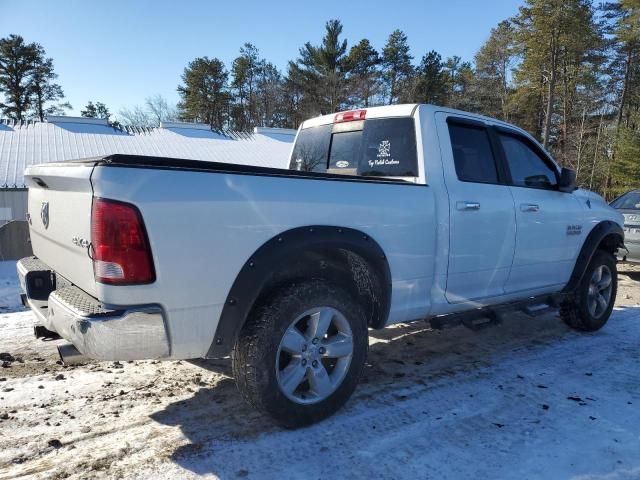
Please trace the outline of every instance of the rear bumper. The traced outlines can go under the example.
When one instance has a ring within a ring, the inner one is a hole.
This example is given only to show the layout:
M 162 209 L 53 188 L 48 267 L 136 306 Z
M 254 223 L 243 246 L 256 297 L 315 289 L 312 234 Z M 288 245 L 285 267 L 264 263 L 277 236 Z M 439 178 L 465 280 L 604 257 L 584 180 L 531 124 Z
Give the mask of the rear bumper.
M 70 342 L 85 356 L 99 360 L 131 360 L 164 358 L 169 356 L 170 349 L 163 311 L 159 306 L 152 305 L 117 307 L 107 307 L 74 285 L 59 277 L 42 262 L 33 256 L 19 261 L 17 265 L 18 274 L 24 294 L 23 301 L 34 313 L 38 319 L 47 329 L 55 332 Z

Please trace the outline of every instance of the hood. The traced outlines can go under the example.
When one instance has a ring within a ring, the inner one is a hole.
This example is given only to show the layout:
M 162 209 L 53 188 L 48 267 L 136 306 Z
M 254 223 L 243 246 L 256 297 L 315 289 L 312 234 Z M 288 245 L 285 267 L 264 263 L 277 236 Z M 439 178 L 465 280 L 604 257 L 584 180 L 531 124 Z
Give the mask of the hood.
M 589 200 L 592 204 L 594 203 L 608 205 L 604 198 L 597 194 L 591 191 L 585 189 L 579 188 L 573 193 L 578 197 L 585 200 Z

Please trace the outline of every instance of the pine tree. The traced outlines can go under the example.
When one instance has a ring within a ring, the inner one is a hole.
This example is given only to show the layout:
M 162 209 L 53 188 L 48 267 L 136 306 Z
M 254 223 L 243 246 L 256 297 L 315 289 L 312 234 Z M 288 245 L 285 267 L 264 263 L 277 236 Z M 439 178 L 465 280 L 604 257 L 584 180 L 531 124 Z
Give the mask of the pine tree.
M 263 62 L 259 59 L 259 51 L 252 43 L 245 43 L 240 50 L 240 55 L 232 62 L 231 73 L 232 78 L 231 85 L 234 95 L 232 114 L 234 126 L 237 130 L 250 130 L 259 123 L 256 98 L 257 82 Z
M 282 127 L 287 126 L 287 118 L 285 106 L 284 91 L 284 82 L 281 74 L 272 63 L 262 60 L 260 66 L 258 73 L 256 98 L 258 117 L 258 125 L 270 127 Z
M 446 104 L 447 96 L 447 77 L 444 71 L 444 65 L 440 54 L 435 51 L 430 51 L 422 57 L 421 63 L 416 69 L 416 82 L 415 91 L 413 97 L 413 102 L 441 105 Z
M 610 89 L 616 93 L 615 101 L 616 113 L 612 128 L 614 132 L 611 151 L 611 167 L 606 175 L 605 194 L 610 197 L 621 193 L 625 190 L 632 187 L 636 188 L 640 180 L 640 28 L 640 0 L 621 0 L 620 2 L 603 4 L 603 9 L 608 25 L 607 33 L 612 36 L 611 47 L 611 60 L 608 67 L 610 79 Z
M 355 107 L 359 106 L 368 107 L 373 96 L 377 95 L 379 91 L 381 74 L 379 68 L 381 63 L 381 59 L 378 53 L 371 45 L 368 39 L 364 39 L 351 48 L 345 62 L 350 73 L 349 84 L 352 99 L 351 102 Z
M 30 85 L 30 93 L 32 97 L 32 107 L 36 117 L 43 121 L 47 115 L 63 113 L 65 109 L 71 109 L 72 107 L 68 102 L 60 103 L 65 97 L 61 86 L 53 81 L 59 76 L 54 72 L 53 59 L 47 58 L 43 47 L 39 45 L 35 44 L 35 56 L 32 66 L 32 75 Z M 48 102 L 59 102 L 53 105 L 47 106 Z
M 42 121 L 47 115 L 64 113 L 65 109 L 72 108 L 69 104 L 60 102 L 65 97 L 60 85 L 53 82 L 58 77 L 54 70 L 52 58 L 46 58 L 46 53 L 43 47 L 36 43 L 26 43 L 22 37 L 14 35 L 0 39 L 0 93 L 4 94 L 5 100 L 0 106 L 2 113 L 19 121 L 34 116 Z M 51 105 L 50 102 L 59 102 Z
M 89 101 L 81 112 L 82 117 L 102 119 L 110 120 L 111 113 L 108 108 L 105 104 L 101 102 L 97 102 Z
M 592 42 L 597 36 L 590 0 L 527 0 L 525 6 L 521 7 L 519 14 L 513 20 L 516 31 L 516 41 L 522 60 L 516 71 L 516 77 L 518 88 L 528 91 L 528 95 L 534 94 L 540 99 L 541 111 L 538 117 L 542 118 L 541 133 L 544 146 L 548 147 L 551 143 L 552 137 L 557 137 L 558 131 L 556 118 L 559 108 L 558 101 L 559 87 L 569 80 L 565 66 L 572 62 L 581 63 L 594 46 Z M 564 111 L 565 118 L 568 112 Z
M 295 63 L 290 63 L 290 73 L 303 89 L 307 107 L 310 111 L 316 114 L 325 114 L 338 111 L 345 106 L 347 98 L 347 74 L 345 62 L 348 41 L 340 39 L 343 27 L 339 20 L 329 20 L 325 25 L 325 33 L 321 46 L 313 46 L 309 41 L 300 50 L 300 56 Z
M 0 39 L 0 91 L 4 94 L 5 100 L 0 105 L 3 114 L 17 120 L 25 120 L 31 104 L 31 94 L 33 66 L 37 56 L 35 44 L 26 44 L 22 37 L 12 34 L 5 38 Z
M 407 37 L 403 31 L 397 29 L 391 33 L 383 50 L 382 59 L 383 73 L 387 87 L 388 93 L 388 105 L 397 101 L 400 94 L 399 90 L 406 87 L 414 72 L 411 62 L 413 57 L 411 55 Z
M 509 117 L 508 99 L 512 91 L 510 80 L 511 71 L 515 64 L 516 60 L 513 48 L 514 36 L 514 30 L 510 21 L 506 20 L 501 22 L 492 30 L 488 39 L 475 56 L 475 94 L 481 113 L 508 121 Z
M 229 105 L 231 96 L 227 88 L 228 73 L 222 61 L 216 58 L 209 59 L 205 56 L 194 60 L 185 68 L 182 77 L 183 85 L 179 85 L 177 90 L 181 98 L 178 108 L 180 117 L 185 120 L 208 123 L 212 128 L 220 130 L 227 126 Z

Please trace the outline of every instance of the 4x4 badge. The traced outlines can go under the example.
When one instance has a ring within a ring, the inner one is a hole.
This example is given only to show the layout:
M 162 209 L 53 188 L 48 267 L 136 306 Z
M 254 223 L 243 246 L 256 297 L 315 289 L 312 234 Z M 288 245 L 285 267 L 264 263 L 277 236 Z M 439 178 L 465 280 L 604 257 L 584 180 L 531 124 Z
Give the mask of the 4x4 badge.
M 49 206 L 48 202 L 42 202 L 40 216 L 41 214 L 41 219 L 45 229 L 47 229 L 49 225 Z

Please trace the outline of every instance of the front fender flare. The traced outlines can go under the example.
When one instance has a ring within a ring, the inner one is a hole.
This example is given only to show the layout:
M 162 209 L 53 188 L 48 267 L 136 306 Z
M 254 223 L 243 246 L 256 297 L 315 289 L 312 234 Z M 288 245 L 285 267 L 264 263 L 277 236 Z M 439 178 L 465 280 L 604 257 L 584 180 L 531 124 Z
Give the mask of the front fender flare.
M 583 278 L 585 272 L 593 256 L 596 251 L 607 237 L 611 237 L 612 244 L 606 245 L 614 250 L 624 245 L 624 233 L 622 227 L 618 224 L 612 221 L 607 220 L 599 223 L 591 230 L 586 239 L 576 260 L 574 268 L 569 281 L 561 293 L 571 294 L 576 290 Z

